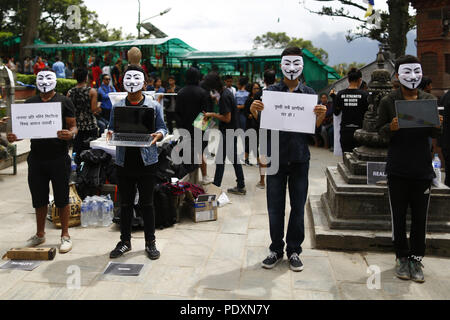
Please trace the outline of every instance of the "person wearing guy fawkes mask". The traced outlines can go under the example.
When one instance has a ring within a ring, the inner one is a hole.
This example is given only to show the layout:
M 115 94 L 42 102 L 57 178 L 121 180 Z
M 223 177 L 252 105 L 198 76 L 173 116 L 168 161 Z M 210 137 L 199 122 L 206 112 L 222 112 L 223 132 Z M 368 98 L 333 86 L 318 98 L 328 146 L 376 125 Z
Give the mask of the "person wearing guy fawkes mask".
M 399 128 L 395 107 L 395 100 L 427 100 L 436 98 L 430 94 L 417 89 L 422 79 L 422 68 L 419 60 L 415 56 L 407 55 L 399 58 L 395 64 L 396 77 L 400 83 L 400 88 L 392 91 L 379 102 L 377 126 L 380 135 L 389 139 L 388 153 L 386 169 L 388 180 L 388 188 L 392 220 L 392 235 L 396 256 L 395 274 L 399 279 L 410 279 L 417 282 L 424 282 L 424 278 L 422 260 L 424 256 L 426 247 L 426 225 L 430 194 L 431 183 L 435 175 L 431 164 L 432 160 L 430 150 L 430 137 L 436 137 L 441 128 Z M 406 218 L 408 206 L 411 207 L 411 226 L 409 246 L 406 233 Z
M 153 193 L 155 182 L 156 163 L 158 162 L 158 156 L 156 142 L 162 139 L 167 133 L 167 129 L 165 124 L 161 104 L 142 94 L 143 89 L 146 88 L 147 77 L 145 72 L 140 66 L 134 65 L 129 65 L 123 77 L 123 85 L 128 94 L 126 98 L 120 101 L 113 106 L 111 112 L 108 135 L 109 140 L 114 130 L 114 107 L 137 106 L 152 108 L 155 110 L 155 124 L 156 132 L 152 133 L 153 139 L 150 147 L 116 147 L 116 162 L 118 182 L 118 188 L 121 200 L 120 223 L 121 236 L 119 241 L 115 248 L 110 254 L 110 258 L 116 258 L 121 256 L 126 252 L 131 250 L 131 234 L 133 214 L 133 209 L 135 198 L 135 187 L 136 185 L 139 193 L 139 206 L 144 220 L 145 250 L 149 258 L 153 260 L 160 258 L 160 252 L 156 249 L 155 228 L 155 218 L 153 204 Z
M 27 245 L 30 247 L 35 247 L 45 242 L 45 225 L 49 200 L 49 182 L 52 182 L 53 194 L 56 207 L 59 211 L 62 227 L 60 253 L 64 253 L 69 252 L 72 248 L 72 242 L 68 230 L 70 209 L 68 204 L 69 202 L 69 180 L 71 168 L 71 160 L 68 153 L 68 141 L 73 140 L 77 133 L 75 113 L 75 108 L 71 100 L 55 91 L 57 82 L 55 72 L 49 68 L 45 68 L 37 74 L 36 81 L 36 85 L 40 93 L 37 95 L 28 99 L 25 103 L 52 103 L 57 102 L 61 103 L 63 123 L 62 130 L 57 132 L 57 138 L 47 139 L 31 139 L 31 150 L 27 159 L 28 165 L 28 183 L 31 194 L 33 207 L 36 212 L 37 232 L 28 241 Z M 14 133 L 8 133 L 8 139 L 11 143 L 18 140 Z
M 291 209 L 286 237 L 286 249 L 290 269 L 294 271 L 303 271 L 303 265 L 299 256 L 302 251 L 301 245 L 304 239 L 304 208 L 308 191 L 308 178 L 310 154 L 308 146 L 307 134 L 293 132 L 279 131 L 279 137 L 278 150 L 268 150 L 267 154 L 270 159 L 272 152 L 279 152 L 280 163 L 278 172 L 273 175 L 267 175 L 267 201 L 271 240 L 270 253 L 262 262 L 262 267 L 268 269 L 272 268 L 283 259 L 284 251 L 284 233 L 286 190 L 288 184 Z M 282 52 L 280 65 L 285 79 L 276 84 L 269 86 L 267 90 L 274 91 L 315 94 L 313 89 L 302 84 L 299 80 L 303 70 L 302 50 L 297 47 L 288 47 Z M 320 126 L 325 117 L 327 110 L 326 106 L 317 105 L 314 110 L 316 117 L 316 127 Z M 261 100 L 255 100 L 250 107 L 251 114 L 259 121 L 259 113 L 265 108 Z M 272 143 L 268 142 L 269 148 Z

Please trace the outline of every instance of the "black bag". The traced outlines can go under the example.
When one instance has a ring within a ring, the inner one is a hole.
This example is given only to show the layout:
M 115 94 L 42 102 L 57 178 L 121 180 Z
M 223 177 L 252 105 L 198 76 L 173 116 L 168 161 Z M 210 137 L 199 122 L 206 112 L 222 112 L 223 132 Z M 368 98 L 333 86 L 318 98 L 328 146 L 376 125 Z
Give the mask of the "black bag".
M 77 175 L 76 185 L 78 194 L 82 200 L 87 196 L 92 196 L 98 194 L 103 184 L 105 184 L 107 177 L 107 169 L 111 164 L 111 155 L 100 149 L 89 149 L 82 152 L 80 156 L 81 160 L 84 164 L 80 167 L 80 171 Z
M 162 146 L 158 147 L 158 162 L 156 168 L 156 179 L 158 183 L 170 182 L 172 176 L 174 178 L 175 172 L 173 169 L 173 164 L 171 158 L 171 154 L 174 147 L 176 143 L 164 143 Z
M 166 186 L 161 184 L 154 187 L 154 202 L 155 224 L 155 228 L 163 229 L 172 226 L 176 221 L 176 211 L 175 200 L 170 189 Z

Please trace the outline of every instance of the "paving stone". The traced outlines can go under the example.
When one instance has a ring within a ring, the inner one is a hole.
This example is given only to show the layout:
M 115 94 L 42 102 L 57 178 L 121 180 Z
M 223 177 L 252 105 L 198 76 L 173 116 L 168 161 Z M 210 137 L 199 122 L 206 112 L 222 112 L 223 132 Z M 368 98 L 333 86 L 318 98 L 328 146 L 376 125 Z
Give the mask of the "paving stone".
M 268 230 L 262 229 L 264 230 L 256 229 L 248 229 L 247 246 L 264 246 L 268 247 L 269 246 L 271 242 L 270 238 L 270 234 Z
M 307 290 L 331 292 L 336 286 L 336 283 L 328 257 L 317 257 L 305 256 L 301 258 L 304 265 L 304 270 L 300 272 L 292 272 L 292 286 L 294 290 Z M 286 261 L 286 267 L 289 262 Z
M 103 271 L 106 266 L 109 259 L 106 255 L 100 256 L 95 256 L 77 255 L 69 252 L 69 253 L 63 255 L 57 254 L 54 260 L 46 262 L 28 274 L 23 280 L 26 281 L 66 285 L 67 281 L 71 274 L 67 273 L 69 266 L 77 266 L 80 268 L 81 276 L 81 286 L 87 286 L 92 283 L 97 276 Z
M 0 298 L 3 299 L 3 295 L 11 288 L 17 286 L 25 276 L 27 276 L 30 271 L 14 270 L 0 270 L 0 284 L 1 282 L 0 291 Z M 4 264 L 4 263 L 8 261 L 0 261 L 0 265 Z
M 239 289 L 235 291 L 236 296 L 241 299 L 243 298 L 254 299 L 292 299 L 291 280 L 291 272 L 285 268 L 279 268 L 277 267 L 271 270 L 266 270 L 261 268 L 257 269 L 247 269 L 242 271 L 240 282 Z
M 269 219 L 267 213 L 263 214 L 255 214 L 250 217 L 249 229 L 260 229 L 260 230 L 264 229 L 269 230 Z
M 85 290 L 79 299 L 82 300 L 131 300 L 136 299 L 137 293 L 140 288 L 137 284 L 133 284 L 114 282 L 105 282 L 101 281 L 95 283 L 89 287 L 89 290 Z
M 250 217 L 246 216 L 238 216 L 236 217 L 227 217 L 222 224 L 221 229 L 220 227 L 220 232 L 224 234 L 239 234 L 246 235 L 247 233 L 249 222 Z
M 209 259 L 198 281 L 198 286 L 201 287 L 210 289 L 227 290 L 231 291 L 235 290 L 239 288 L 239 283 L 241 271 L 240 263 L 236 263 L 227 259 L 218 260 L 214 259 Z
M 224 258 L 232 260 L 235 260 L 240 262 L 243 256 L 246 239 L 246 235 L 234 234 L 219 234 L 216 239 L 214 246 L 213 252 L 211 256 L 212 259 L 220 259 Z
M 265 257 L 269 254 L 269 249 L 266 247 L 258 246 L 260 247 L 251 246 L 247 246 L 244 253 L 245 257 L 243 264 L 243 269 L 260 269 L 261 267 L 261 263 Z
M 8 300 L 71 300 L 79 298 L 84 290 L 86 290 L 86 287 L 81 287 L 78 289 L 69 289 L 65 286 L 52 284 L 48 284 L 27 282 L 21 282 L 16 285 L 12 287 L 4 294 L 0 296 L 1 299 Z
M 365 283 L 363 284 L 359 283 L 355 283 L 343 281 L 344 282 L 338 282 L 338 286 L 339 292 L 342 298 L 346 300 L 382 300 L 384 297 L 381 291 L 374 289 L 370 290 Z
M 202 287 L 198 287 L 196 291 L 197 292 L 196 299 L 199 300 L 237 300 L 236 294 L 232 291 L 226 290 L 220 290 L 210 289 Z
M 367 267 L 366 263 L 362 257 L 359 253 L 352 253 L 336 252 L 330 251 L 328 254 L 332 269 L 336 280 L 341 281 L 348 281 L 366 283 L 366 281 L 369 276 L 367 272 Z
M 188 218 L 183 218 L 180 222 L 175 225 L 176 230 L 181 230 L 179 229 L 188 230 L 194 230 L 211 231 L 215 232 L 219 230 L 220 226 L 220 225 L 218 221 L 210 221 L 194 222 L 192 219 Z
M 177 296 L 164 295 L 149 293 L 139 293 L 136 295 L 136 299 L 139 300 L 193 300 L 191 297 Z
M 336 288 L 329 292 L 317 291 L 297 290 L 293 290 L 293 298 L 296 300 L 336 300 L 340 299 L 340 297 L 337 288 Z
M 195 288 L 199 275 L 199 270 L 197 270 L 193 267 L 187 267 L 169 266 L 160 264 L 162 265 L 154 265 L 151 270 L 146 279 L 143 292 L 161 295 L 180 296 L 194 298 L 196 293 Z
M 162 250 L 162 254 L 167 255 L 173 255 L 175 256 L 181 254 L 187 254 L 195 256 L 204 256 L 208 257 L 211 253 L 213 248 L 208 246 L 196 245 L 189 244 L 175 243 L 170 242 L 165 245 L 164 250 Z

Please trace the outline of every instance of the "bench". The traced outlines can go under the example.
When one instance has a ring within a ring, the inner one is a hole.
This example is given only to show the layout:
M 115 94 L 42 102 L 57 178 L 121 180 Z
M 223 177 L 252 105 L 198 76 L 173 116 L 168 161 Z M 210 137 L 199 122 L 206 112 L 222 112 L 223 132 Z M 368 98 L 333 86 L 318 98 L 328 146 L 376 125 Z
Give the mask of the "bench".
M 16 175 L 17 173 L 17 145 L 13 144 L 12 155 L 10 155 L 6 158 L 4 159 L 0 159 L 0 170 L 7 168 L 11 166 L 13 167 L 13 171 L 12 175 Z

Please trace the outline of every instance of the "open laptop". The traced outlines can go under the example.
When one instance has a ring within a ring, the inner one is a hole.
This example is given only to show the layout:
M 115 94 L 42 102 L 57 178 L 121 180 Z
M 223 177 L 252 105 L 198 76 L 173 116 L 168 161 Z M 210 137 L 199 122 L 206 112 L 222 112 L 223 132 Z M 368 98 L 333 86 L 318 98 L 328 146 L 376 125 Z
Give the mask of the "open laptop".
M 141 147 L 147 147 L 151 145 L 152 138 L 151 133 L 155 132 L 155 112 L 153 108 L 145 107 L 137 107 L 128 106 L 124 107 L 114 107 L 114 132 L 110 141 L 109 142 L 110 145 L 118 146 Z
M 439 126 L 440 122 L 437 103 L 437 100 L 399 100 L 395 102 L 396 111 L 398 119 L 399 128 L 413 128 L 430 127 Z

